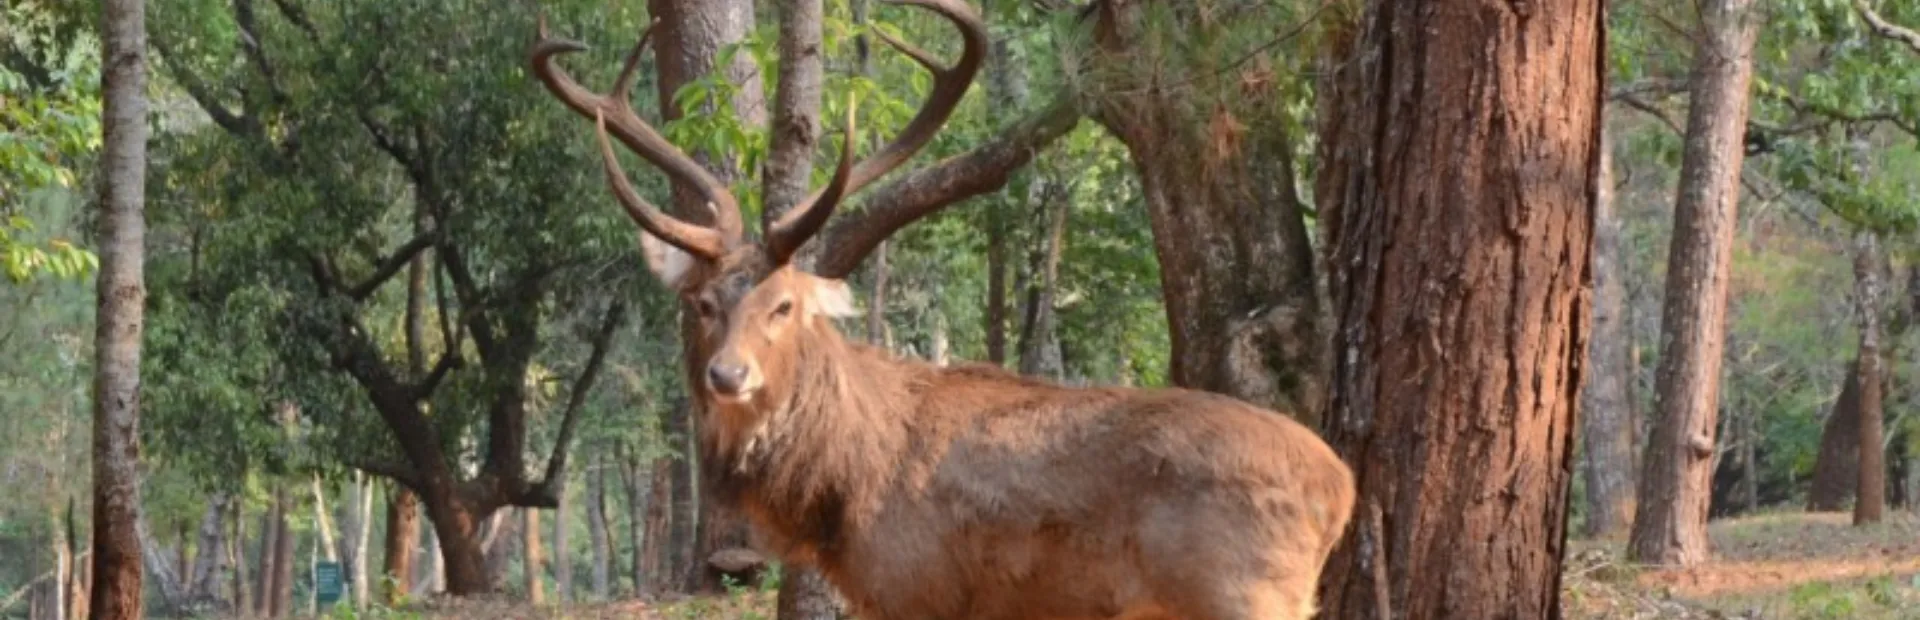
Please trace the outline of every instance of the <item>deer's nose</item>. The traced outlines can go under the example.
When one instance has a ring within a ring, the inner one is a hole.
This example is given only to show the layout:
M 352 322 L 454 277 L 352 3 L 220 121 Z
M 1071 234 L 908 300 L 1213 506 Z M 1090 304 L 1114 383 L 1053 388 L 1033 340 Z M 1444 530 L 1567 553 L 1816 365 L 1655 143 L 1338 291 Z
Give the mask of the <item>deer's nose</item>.
M 707 372 L 709 385 L 715 392 L 725 395 L 739 395 L 746 382 L 748 375 L 748 368 L 743 364 L 731 364 L 715 362 L 710 364 Z

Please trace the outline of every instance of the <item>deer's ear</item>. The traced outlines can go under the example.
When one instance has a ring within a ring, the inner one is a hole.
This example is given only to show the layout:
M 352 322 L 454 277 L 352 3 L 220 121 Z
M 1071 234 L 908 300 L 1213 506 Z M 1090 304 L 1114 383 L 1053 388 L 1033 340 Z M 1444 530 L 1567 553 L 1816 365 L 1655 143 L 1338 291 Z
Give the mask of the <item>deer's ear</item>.
M 648 267 L 662 283 L 675 290 L 684 290 L 688 276 L 692 270 L 696 257 L 642 230 L 639 234 L 644 257 Z
M 813 314 L 830 318 L 842 318 L 856 316 L 862 314 L 855 304 L 851 289 L 844 280 L 811 277 L 814 287 L 811 308 Z

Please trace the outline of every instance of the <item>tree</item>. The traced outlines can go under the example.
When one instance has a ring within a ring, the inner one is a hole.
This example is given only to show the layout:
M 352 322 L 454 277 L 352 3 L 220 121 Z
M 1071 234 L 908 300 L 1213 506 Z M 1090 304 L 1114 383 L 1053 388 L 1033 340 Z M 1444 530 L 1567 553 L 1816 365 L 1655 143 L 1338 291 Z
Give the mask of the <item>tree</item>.
M 140 510 L 139 434 L 141 341 L 146 293 L 144 281 L 145 223 L 144 205 L 147 173 L 146 26 L 144 1 L 136 0 L 102 0 L 103 108 L 99 230 L 101 266 L 97 281 L 94 384 L 93 535 L 93 581 L 89 618 L 130 620 L 143 617 L 143 554 L 136 529 Z
M 1627 326 L 1625 278 L 1631 277 L 1624 263 L 1621 222 L 1613 204 L 1610 131 L 1603 132 L 1591 264 L 1594 280 L 1590 335 L 1587 344 L 1587 376 L 1581 392 L 1582 475 L 1586 485 L 1587 510 L 1584 534 L 1591 537 L 1604 537 L 1625 532 L 1631 524 L 1634 512 L 1635 428 L 1630 386 L 1635 370 L 1630 360 L 1631 334 Z
M 1656 411 L 1646 448 L 1628 554 L 1636 562 L 1689 566 L 1708 560 L 1707 517 L 1716 441 L 1715 437 L 1727 297 L 1752 68 L 1752 53 L 1758 20 L 1749 0 L 1715 0 L 1703 3 L 1690 83 L 1691 98 L 1669 257 L 1660 366 L 1655 378 Z
M 1333 379 L 1325 435 L 1357 473 L 1359 497 L 1354 524 L 1321 575 L 1321 613 L 1336 618 L 1554 618 L 1559 602 L 1576 398 L 1581 387 L 1587 325 L 1590 244 L 1601 153 L 1604 16 L 1600 2 L 1566 1 L 1517 7 L 1466 2 L 1420 3 L 1377 0 L 1337 40 L 1324 95 L 1321 139 L 1329 153 L 1317 181 L 1335 319 Z
M 1880 302 L 1884 296 L 1878 236 L 1873 230 L 1856 233 L 1853 263 L 1856 280 L 1855 304 L 1858 312 L 1859 346 L 1857 372 L 1860 386 L 1858 409 L 1858 497 L 1853 510 L 1853 520 L 1856 525 L 1879 523 L 1883 517 L 1886 494 L 1886 469 L 1883 436 L 1882 404 Z
M 1255 21 L 1220 20 L 1198 4 L 1182 2 L 1096 2 L 1094 67 L 1101 80 L 1090 115 L 1127 145 L 1150 217 L 1172 345 L 1170 378 L 1175 385 L 1227 394 L 1316 423 L 1325 400 L 1326 330 L 1293 159 L 1296 146 L 1273 75 L 1268 39 L 1293 12 L 1266 6 Z
M 468 594 L 487 591 L 477 526 L 503 507 L 553 507 L 573 436 L 625 312 L 620 278 L 592 277 L 619 260 L 605 220 L 584 215 L 586 207 L 550 200 L 589 183 L 588 171 L 555 170 L 553 154 L 569 149 L 536 110 L 529 115 L 525 73 L 500 70 L 520 65 L 532 13 L 456 12 L 478 18 L 449 20 L 423 3 L 368 2 L 310 12 L 299 2 L 238 2 L 225 6 L 168 5 L 175 27 L 154 41 L 172 75 L 224 137 L 213 156 L 232 170 L 223 189 L 200 196 L 209 209 L 248 223 L 207 241 L 226 253 L 219 265 L 240 289 L 265 298 L 252 308 L 279 321 L 278 360 L 290 378 L 270 386 L 321 402 L 356 393 L 358 406 L 306 407 L 302 415 L 327 433 L 340 462 L 396 481 L 418 497 L 434 530 L 450 593 Z M 429 249 L 434 259 L 431 361 L 422 372 L 405 361 L 404 338 L 387 285 Z M 543 467 L 531 467 L 536 413 L 551 413 L 552 442 Z M 203 21 L 234 28 L 239 37 L 194 37 Z M 574 327 L 580 341 L 551 337 L 555 324 Z M 424 232 L 409 231 L 416 208 L 433 226 Z M 564 397 L 547 394 L 548 386 L 564 386 Z M 561 229 L 534 224 L 566 221 Z

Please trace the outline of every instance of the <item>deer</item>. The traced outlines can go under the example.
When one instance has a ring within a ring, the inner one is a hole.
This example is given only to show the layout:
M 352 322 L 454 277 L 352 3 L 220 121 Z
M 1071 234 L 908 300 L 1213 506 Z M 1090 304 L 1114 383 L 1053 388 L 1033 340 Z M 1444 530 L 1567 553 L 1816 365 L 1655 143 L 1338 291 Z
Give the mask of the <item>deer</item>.
M 635 114 L 627 93 L 652 27 L 644 28 L 607 95 L 597 94 L 572 79 L 556 58 L 586 45 L 550 35 L 543 20 L 529 55 L 535 76 L 564 105 L 594 123 L 604 171 L 613 195 L 639 229 L 646 268 L 697 315 L 686 386 L 695 395 L 699 468 L 715 499 L 747 516 L 767 551 L 787 564 L 817 569 L 860 617 L 878 620 L 1084 618 L 1231 620 L 1311 617 L 1319 574 L 1348 525 L 1355 502 L 1355 476 L 1330 446 L 1292 417 L 1223 395 L 1179 388 L 1076 387 L 1020 376 L 993 364 L 934 365 L 846 339 L 833 322 L 861 313 L 844 278 L 807 272 L 795 256 L 832 216 L 838 203 L 908 161 L 942 129 L 982 65 L 989 37 L 976 9 L 958 0 L 887 0 L 932 11 L 954 25 L 963 40 L 961 58 L 950 67 L 918 48 L 882 34 L 883 40 L 934 74 L 931 94 L 896 137 L 856 164 L 854 115 L 850 108 L 839 161 L 829 182 L 777 218 L 766 218 L 760 239 L 748 238 L 732 190 Z M 666 214 L 635 191 L 616 157 L 613 139 L 706 200 L 711 225 Z

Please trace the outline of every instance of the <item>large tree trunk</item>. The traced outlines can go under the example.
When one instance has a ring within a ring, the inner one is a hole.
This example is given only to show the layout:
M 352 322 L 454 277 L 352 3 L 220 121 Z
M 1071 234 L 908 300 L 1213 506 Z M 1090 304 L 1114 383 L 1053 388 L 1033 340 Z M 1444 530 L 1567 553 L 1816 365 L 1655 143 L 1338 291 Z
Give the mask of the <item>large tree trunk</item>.
M 1625 279 L 1628 275 L 1621 249 L 1621 222 L 1613 206 L 1610 141 L 1603 129 L 1597 188 L 1592 259 L 1593 299 L 1591 331 L 1588 343 L 1586 380 L 1581 392 L 1582 474 L 1586 487 L 1587 515 L 1584 534 L 1595 539 L 1623 534 L 1630 527 L 1635 509 L 1634 421 L 1629 388 L 1634 372 L 1629 355 L 1632 336 L 1627 324 Z
M 1886 477 L 1882 416 L 1882 395 L 1879 306 L 1883 295 L 1883 285 L 1880 275 L 1876 233 L 1870 231 L 1857 234 L 1854 268 L 1856 279 L 1856 302 L 1859 319 L 1860 339 L 1857 370 L 1860 383 L 1859 416 L 1858 497 L 1854 507 L 1853 520 L 1856 525 L 1879 523 L 1883 518 L 1886 490 Z
M 483 549 L 479 537 L 480 523 L 492 515 L 479 513 L 457 497 L 451 489 L 441 489 L 421 496 L 437 539 L 441 557 L 444 562 L 446 592 L 457 597 L 491 591 Z
M 93 583 L 90 608 L 93 618 L 134 619 L 143 617 L 143 557 L 136 529 L 140 509 L 139 466 L 140 360 L 144 318 L 145 197 L 148 141 L 145 3 L 139 0 L 102 0 L 102 150 L 99 160 L 101 178 L 98 222 L 99 266 L 96 283 L 93 401 Z
M 613 559 L 616 555 L 613 548 L 607 513 L 606 472 L 608 465 L 604 456 L 597 456 L 590 465 L 586 475 L 588 482 L 586 504 L 592 560 L 591 580 L 595 600 L 608 600 L 611 595 L 611 576 Z
M 754 26 L 754 6 L 752 0 L 648 0 L 649 13 L 657 19 L 655 51 L 658 67 L 658 97 L 663 122 L 671 122 L 682 115 L 673 95 L 684 85 L 714 72 L 723 46 L 743 41 Z M 690 588 L 717 592 L 721 585 L 713 571 L 703 570 L 705 559 L 716 550 L 747 545 L 746 522 L 733 510 L 702 497 L 693 534 L 694 548 L 684 574 Z M 739 86 L 732 99 L 733 112 L 744 126 L 758 126 L 765 122 L 766 108 L 760 75 L 749 54 L 738 54 L 725 72 L 731 82 Z M 698 361 L 708 358 L 699 348 L 697 316 L 690 307 L 682 309 L 683 365 L 687 385 L 701 385 Z M 711 224 L 710 211 L 696 189 L 675 181 L 673 185 L 673 210 L 676 216 L 697 224 Z M 743 174 L 726 163 L 730 160 L 700 148 L 692 154 L 724 184 L 738 178 Z M 697 398 L 688 410 L 690 437 L 698 434 L 698 421 L 703 414 Z M 690 468 L 699 462 L 696 453 L 690 453 Z M 792 128 L 778 128 L 776 136 Z
M 1831 408 L 1825 421 L 1810 483 L 1807 510 L 1832 512 L 1844 509 L 1853 498 L 1858 479 L 1860 387 L 1859 361 L 1857 357 L 1845 368 L 1842 390 Z
M 1752 65 L 1751 55 L 1758 16 L 1753 14 L 1751 0 L 1710 0 L 1701 4 L 1702 20 L 1691 79 L 1691 99 L 1669 259 L 1662 327 L 1660 367 L 1656 375 L 1657 410 L 1646 451 L 1627 557 L 1636 562 L 1688 566 L 1708 560 L 1707 524 L 1710 496 L 1728 286 Z
M 1562 0 L 1524 7 L 1466 2 L 1420 3 L 1371 1 L 1347 53 L 1330 57 L 1330 122 L 1321 133 L 1329 153 L 1318 182 L 1336 317 L 1334 375 L 1326 428 L 1329 441 L 1356 470 L 1359 493 L 1355 523 L 1321 574 L 1321 615 L 1330 618 L 1552 618 L 1558 615 L 1575 415 L 1586 343 L 1591 225 L 1597 200 L 1604 71 L 1604 11 L 1597 0 Z
M 1327 336 L 1300 199 L 1294 183 L 1293 141 L 1281 119 L 1270 116 L 1281 107 L 1263 96 L 1278 96 L 1278 89 L 1242 90 L 1241 73 L 1214 66 L 1227 56 L 1171 47 L 1166 40 L 1225 40 L 1218 31 L 1230 26 L 1187 3 L 1101 2 L 1095 63 L 1107 77 L 1092 116 L 1125 144 L 1138 173 L 1153 232 L 1171 340 L 1170 378 L 1176 385 L 1222 393 L 1285 412 L 1316 427 L 1326 398 Z M 1152 35 L 1153 27 L 1186 32 L 1178 37 Z M 1148 12 L 1170 13 L 1171 19 L 1148 19 Z M 1172 66 L 1171 73 L 1146 69 Z
M 383 601 L 389 605 L 397 604 L 411 591 L 415 553 L 419 535 L 419 513 L 417 496 L 400 484 L 393 483 L 388 497 L 384 546 L 383 575 Z

